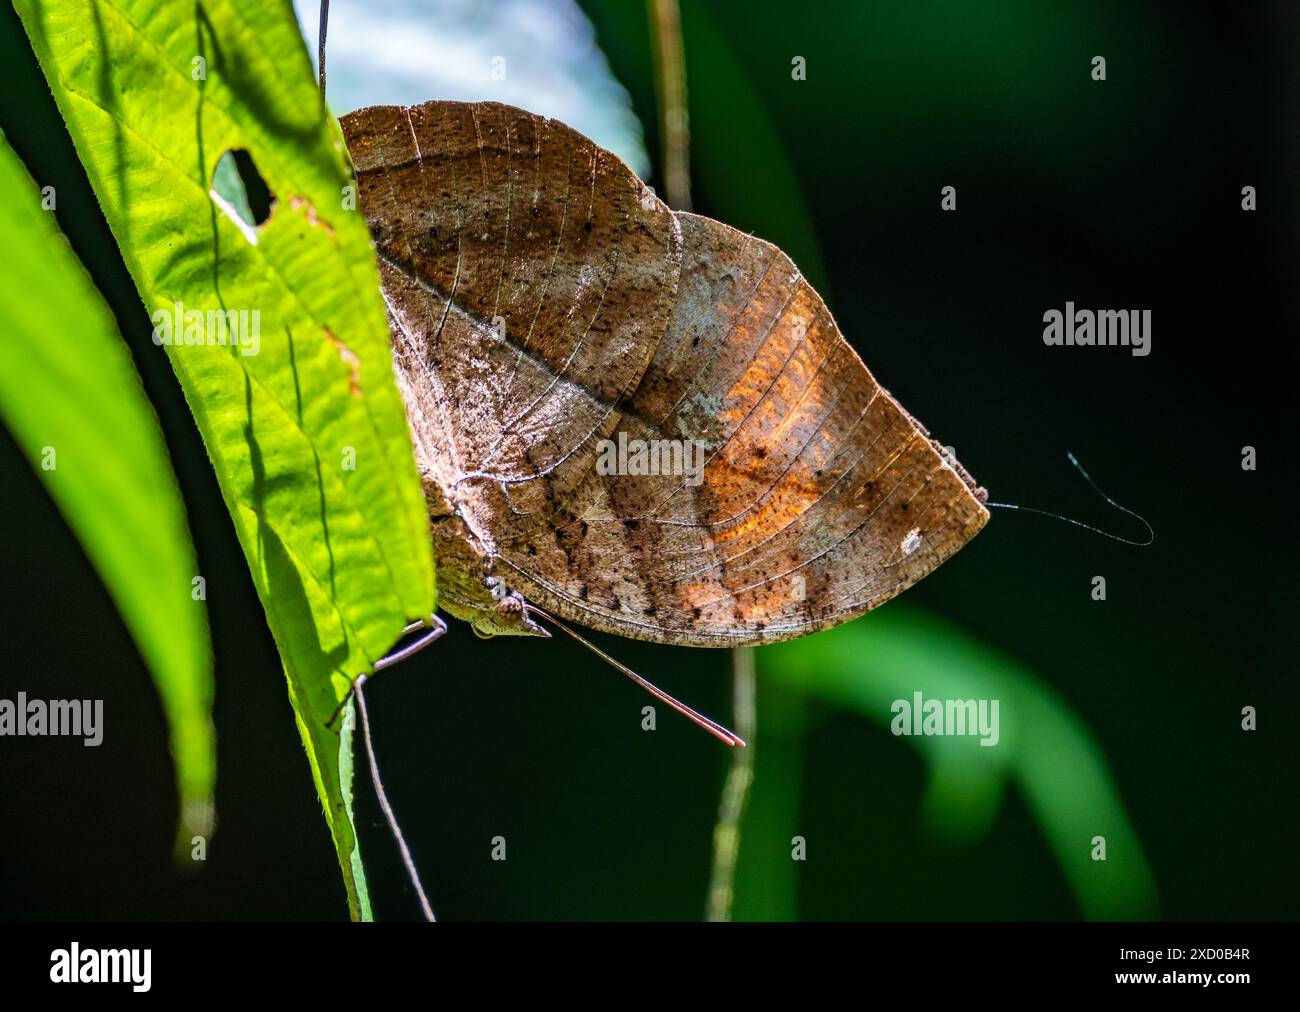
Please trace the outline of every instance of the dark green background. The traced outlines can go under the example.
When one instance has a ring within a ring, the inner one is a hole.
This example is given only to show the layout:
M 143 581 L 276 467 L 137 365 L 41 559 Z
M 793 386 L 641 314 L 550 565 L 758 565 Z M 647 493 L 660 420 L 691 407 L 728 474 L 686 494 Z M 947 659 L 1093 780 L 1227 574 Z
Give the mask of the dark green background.
M 1063 460 L 1071 448 L 1112 495 L 1146 515 L 1159 535 L 1153 548 L 1132 549 L 1041 518 L 1001 511 L 970 547 L 908 594 L 1038 671 L 1096 733 L 1157 880 L 1162 915 L 1177 919 L 1295 919 L 1300 902 L 1297 838 L 1295 417 L 1299 16 L 1292 4 L 984 3 L 685 3 L 696 209 L 782 245 L 821 289 L 842 328 L 883 383 L 1000 499 L 1052 508 L 1136 537 L 1141 531 L 1096 500 Z M 162 713 L 145 669 L 83 554 L 7 434 L 0 438 L 0 531 L 4 635 L 0 696 L 104 697 L 106 744 L 86 750 L 65 740 L 0 740 L 0 916 L 8 918 L 340 918 L 347 915 L 337 868 L 289 707 L 277 655 L 194 426 L 13 13 L 0 9 L 0 125 L 39 183 L 58 187 L 58 220 L 112 305 L 162 420 L 191 515 L 216 645 L 219 829 L 201 874 L 176 873 L 169 860 L 176 805 Z M 440 916 L 450 919 L 698 918 L 704 906 L 714 813 L 728 755 L 713 739 L 663 713 L 656 734 L 638 730 L 642 696 L 611 670 L 569 642 L 481 642 L 459 624 L 442 644 L 377 680 L 368 694 L 387 784 Z M 799 915 L 805 918 L 1070 919 L 1080 912 L 1027 808 L 1011 793 L 987 836 L 961 848 L 934 840 L 917 821 L 924 771 L 916 752 L 861 717 L 811 705 L 797 831 L 810 839 L 810 860 L 800 867 Z M 1153 310 L 1153 353 L 1043 347 L 1041 314 L 1065 304 Z M 601 645 L 710 714 L 727 712 L 727 655 L 604 639 Z M 654 106 L 644 5 L 588 1 L 601 43 L 653 140 Z M 377 916 L 400 919 L 418 913 L 366 782 L 360 783 L 357 811 Z M 488 861 L 489 838 L 508 837 L 509 861 Z M 958 187 L 958 212 L 939 212 L 943 185 Z M 1240 708 L 1258 707 L 1259 731 L 1240 731 Z M 1239 209 L 1245 184 L 1258 187 L 1259 211 Z M 1240 470 L 1244 444 L 1258 448 L 1259 471 Z M 1108 601 L 1089 600 L 1090 579 L 1107 577 Z M 791 56 L 807 57 L 808 80 L 790 80 Z M 1104 84 L 1088 76 L 1095 54 L 1109 61 Z

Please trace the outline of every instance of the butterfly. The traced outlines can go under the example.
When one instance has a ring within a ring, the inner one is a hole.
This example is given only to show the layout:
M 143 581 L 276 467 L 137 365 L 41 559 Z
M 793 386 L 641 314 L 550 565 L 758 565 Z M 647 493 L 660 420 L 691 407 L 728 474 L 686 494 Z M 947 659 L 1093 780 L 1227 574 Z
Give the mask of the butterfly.
M 428 508 L 442 607 L 483 635 L 549 635 L 537 619 L 558 617 L 622 637 L 698 647 L 732 647 L 788 640 L 856 618 L 914 584 L 965 545 L 987 522 L 986 491 L 871 375 L 814 290 L 778 247 L 706 217 L 671 210 L 617 157 L 558 121 L 498 103 L 432 101 L 414 107 L 376 106 L 352 112 L 340 120 L 356 173 L 359 201 L 375 244 L 394 357 Z

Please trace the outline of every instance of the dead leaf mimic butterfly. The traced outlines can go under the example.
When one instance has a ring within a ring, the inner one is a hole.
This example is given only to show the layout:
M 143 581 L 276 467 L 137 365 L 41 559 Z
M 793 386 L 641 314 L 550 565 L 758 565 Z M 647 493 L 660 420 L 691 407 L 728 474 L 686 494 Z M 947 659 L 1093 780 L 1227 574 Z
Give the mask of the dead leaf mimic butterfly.
M 670 210 L 619 159 L 560 122 L 501 104 L 434 101 L 413 107 L 378 106 L 357 110 L 341 120 L 377 253 L 395 360 L 429 511 L 441 606 L 483 635 L 548 635 L 537 620 L 555 617 L 621 636 L 677 645 L 728 647 L 783 641 L 854 619 L 909 587 L 960 550 L 987 522 L 986 492 L 874 378 L 841 334 L 823 301 L 779 248 L 708 218 Z M 740 740 L 616 665 L 724 740 Z

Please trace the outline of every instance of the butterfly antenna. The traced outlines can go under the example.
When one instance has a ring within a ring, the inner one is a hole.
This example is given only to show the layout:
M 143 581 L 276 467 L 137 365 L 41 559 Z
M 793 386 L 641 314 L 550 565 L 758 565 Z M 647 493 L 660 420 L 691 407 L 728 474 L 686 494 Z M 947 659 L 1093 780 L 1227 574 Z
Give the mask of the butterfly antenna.
M 746 747 L 746 742 L 723 726 L 701 714 L 665 692 L 611 656 L 561 621 L 531 604 L 524 604 L 529 613 L 545 620 L 574 639 L 629 678 L 653 696 L 695 723 L 728 745 Z
M 1083 467 L 1072 452 L 1068 452 L 1067 457 L 1071 463 L 1104 501 L 1114 508 L 1135 518 L 1147 528 L 1148 536 L 1145 541 L 1136 541 L 1113 534 L 1077 520 L 1049 511 L 1015 504 L 989 502 L 986 506 L 1014 509 L 1046 516 L 1054 518 L 1122 543 L 1143 548 L 1153 543 L 1155 539 L 1154 530 L 1147 520 L 1137 513 L 1119 504 L 1102 490 Z
M 394 838 L 398 846 L 407 875 L 416 892 L 425 920 L 429 922 L 435 921 L 435 915 L 422 885 L 420 877 L 381 780 L 374 748 L 363 689 L 367 677 L 363 674 L 353 682 L 353 694 L 361 720 L 364 741 L 376 796 Z

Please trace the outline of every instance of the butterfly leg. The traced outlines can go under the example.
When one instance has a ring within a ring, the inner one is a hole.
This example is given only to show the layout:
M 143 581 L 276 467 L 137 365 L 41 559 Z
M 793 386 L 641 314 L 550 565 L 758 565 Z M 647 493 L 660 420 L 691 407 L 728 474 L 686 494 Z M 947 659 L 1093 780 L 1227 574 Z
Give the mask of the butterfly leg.
M 408 624 L 403 631 L 403 637 L 427 626 L 429 631 L 408 645 L 390 652 L 375 663 L 373 673 L 377 673 L 402 661 L 423 649 L 446 633 L 448 629 L 446 622 L 435 613 L 427 621 L 421 620 Z
M 408 876 L 417 895 L 426 921 L 434 922 L 435 916 L 421 882 L 419 874 L 384 788 L 378 768 L 363 688 L 370 675 L 363 672 L 355 677 L 350 688 L 329 722 L 331 726 L 350 697 L 355 699 L 376 797 L 400 851 Z M 427 631 L 408 644 L 395 648 L 374 664 L 372 675 L 409 657 L 444 635 L 449 627 L 435 612 L 428 621 L 410 622 L 403 631 L 403 638 L 427 627 Z
M 401 633 L 404 638 L 419 630 L 428 628 L 425 633 L 408 644 L 396 648 L 375 662 L 372 672 L 359 674 L 353 679 L 351 687 L 327 722 L 327 727 L 333 727 L 339 716 L 355 690 L 361 686 L 370 677 L 387 668 L 391 667 L 417 653 L 442 636 L 449 630 L 445 621 L 435 613 L 427 620 L 418 620 L 408 624 Z

